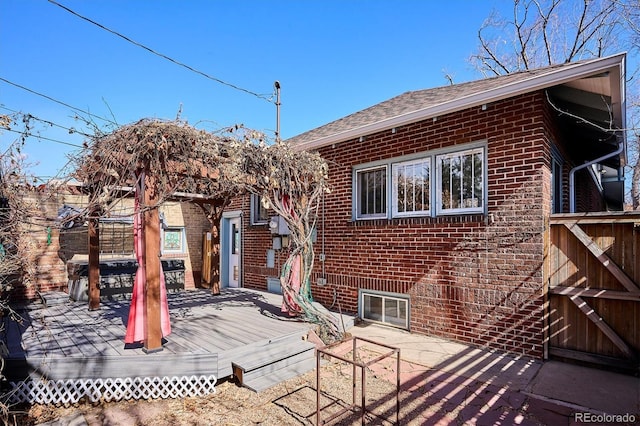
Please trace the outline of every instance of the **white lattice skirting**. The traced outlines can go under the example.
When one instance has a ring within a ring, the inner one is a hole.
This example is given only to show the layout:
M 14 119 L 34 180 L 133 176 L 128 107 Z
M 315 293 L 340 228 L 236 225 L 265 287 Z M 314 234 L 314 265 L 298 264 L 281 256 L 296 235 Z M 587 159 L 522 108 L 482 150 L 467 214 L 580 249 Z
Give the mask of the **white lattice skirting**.
M 85 398 L 92 402 L 137 399 L 177 398 L 199 396 L 204 396 L 215 392 L 216 376 L 211 375 L 207 376 L 153 377 L 121 378 L 109 378 L 69 380 L 29 380 L 16 383 L 10 382 L 12 389 L 5 394 L 3 399 L 10 403 L 67 404 L 73 404 Z

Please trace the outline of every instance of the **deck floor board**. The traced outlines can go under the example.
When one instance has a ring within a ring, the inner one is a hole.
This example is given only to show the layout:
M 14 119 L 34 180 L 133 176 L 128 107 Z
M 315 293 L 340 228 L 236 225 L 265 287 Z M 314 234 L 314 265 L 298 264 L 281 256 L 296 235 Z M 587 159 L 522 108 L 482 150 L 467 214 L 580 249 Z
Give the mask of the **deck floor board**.
M 172 371 L 180 368 L 176 360 L 211 354 L 219 362 L 230 363 L 232 354 L 246 346 L 296 332 L 304 332 L 312 328 L 310 324 L 290 318 L 280 312 L 281 295 L 245 289 L 223 289 L 220 295 L 213 295 L 207 290 L 191 290 L 168 294 L 170 317 L 172 331 L 165 339 L 163 350 L 152 354 L 146 354 L 141 347 L 125 349 L 124 340 L 130 300 L 102 302 L 99 310 L 89 311 L 86 303 L 72 302 L 46 307 L 41 305 L 22 311 L 25 320 L 21 325 L 4 317 L 5 329 L 0 336 L 8 344 L 7 371 L 11 377 L 11 362 L 16 366 L 16 374 L 24 374 L 25 365 L 43 375 L 55 375 L 54 367 L 73 375 L 73 363 L 78 362 L 82 377 L 103 378 L 105 374 L 124 369 L 123 362 L 130 362 L 132 366 L 158 363 L 158 370 Z M 211 365 L 202 365 L 203 374 L 211 374 Z M 227 371 L 231 366 L 217 366 L 218 370 Z
M 91 356 L 97 353 L 104 354 L 116 355 L 110 343 L 95 333 L 72 333 L 74 341 L 79 348 L 80 354 L 83 356 Z M 89 326 L 92 324 L 85 324 L 87 315 L 81 312 L 81 309 L 69 309 L 67 312 L 67 320 L 76 327 L 80 327 L 85 325 Z

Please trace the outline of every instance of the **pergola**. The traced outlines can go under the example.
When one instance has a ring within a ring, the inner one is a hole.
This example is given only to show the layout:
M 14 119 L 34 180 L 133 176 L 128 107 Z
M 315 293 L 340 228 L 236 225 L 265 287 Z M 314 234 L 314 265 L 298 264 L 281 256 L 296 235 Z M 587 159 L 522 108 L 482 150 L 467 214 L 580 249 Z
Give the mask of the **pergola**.
M 248 192 L 259 194 L 270 201 L 272 209 L 286 220 L 291 230 L 291 254 L 283 269 L 281 279 L 283 290 L 295 303 L 289 308 L 332 330 L 328 334 L 340 334 L 331 321 L 311 303 L 309 278 L 313 267 L 313 250 L 310 236 L 314 228 L 320 195 L 326 190 L 327 164 L 315 153 L 295 150 L 283 142 L 268 145 L 262 134 L 239 127 L 230 128 L 215 134 L 194 128 L 183 122 L 145 119 L 122 127 L 113 132 L 94 136 L 78 159 L 78 177 L 89 189 L 90 197 L 87 213 L 89 228 L 89 309 L 98 309 L 100 301 L 99 284 L 99 234 L 98 219 L 108 215 L 115 203 L 129 194 L 123 194 L 122 187 L 135 188 L 144 229 L 145 269 L 146 273 L 144 289 L 146 322 L 144 345 L 145 352 L 162 350 L 160 286 L 160 237 L 159 206 L 167 200 L 178 199 L 197 202 L 206 212 L 212 223 L 213 234 L 219 249 L 219 225 L 223 210 L 234 196 Z M 301 262 L 301 290 L 295 292 L 291 285 L 291 265 L 297 261 Z M 212 267 L 217 268 L 218 264 L 212 261 Z

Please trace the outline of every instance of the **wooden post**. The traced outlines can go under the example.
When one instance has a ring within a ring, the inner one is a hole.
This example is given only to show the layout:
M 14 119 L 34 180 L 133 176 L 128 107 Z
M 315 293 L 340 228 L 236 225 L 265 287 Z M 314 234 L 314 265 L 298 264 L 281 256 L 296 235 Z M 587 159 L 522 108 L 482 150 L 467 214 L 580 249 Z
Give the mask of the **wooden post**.
M 203 235 L 202 252 L 202 266 L 201 281 L 201 285 L 206 288 L 211 288 L 211 274 L 212 270 L 211 265 L 211 234 L 212 233 L 208 232 Z
M 162 347 L 160 280 L 161 263 L 160 258 L 160 228 L 158 207 L 149 210 L 148 206 L 156 206 L 159 200 L 158 198 L 157 177 L 146 175 L 145 180 L 144 204 L 146 209 L 143 216 L 145 237 L 145 251 L 146 281 L 144 294 L 145 300 L 146 326 L 143 350 L 147 353 L 161 351 Z
M 90 217 L 88 223 L 88 247 L 89 251 L 88 258 L 88 275 L 89 297 L 89 310 L 96 310 L 100 308 L 100 290 L 99 286 L 100 278 L 100 269 L 99 265 L 100 257 L 99 230 L 99 224 L 98 213 L 95 209 L 90 212 Z
M 203 243 L 203 282 L 207 284 L 211 289 L 212 294 L 219 295 L 221 286 L 220 279 L 220 265 L 221 255 L 220 251 L 221 233 L 221 221 L 225 206 L 229 204 L 229 199 L 217 199 L 216 201 L 207 203 L 207 208 L 201 206 L 206 212 L 211 224 L 210 232 L 205 235 Z

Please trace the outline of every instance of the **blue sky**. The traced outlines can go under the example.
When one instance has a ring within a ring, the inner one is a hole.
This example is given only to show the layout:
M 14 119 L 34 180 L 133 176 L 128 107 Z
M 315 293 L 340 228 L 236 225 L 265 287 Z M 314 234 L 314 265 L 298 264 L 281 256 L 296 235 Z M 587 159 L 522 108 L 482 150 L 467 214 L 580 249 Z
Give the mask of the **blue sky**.
M 446 85 L 445 73 L 451 75 L 456 83 L 482 78 L 466 61 L 477 47 L 477 31 L 493 8 L 508 16 L 512 3 L 507 0 L 486 0 L 314 1 L 167 1 L 119 0 L 101 1 L 55 0 L 70 9 L 163 54 L 218 79 L 269 98 L 276 80 L 281 84 L 281 136 L 286 139 L 407 91 Z M 214 130 L 240 123 L 273 136 L 276 125 L 275 103 L 204 77 L 153 54 L 70 13 L 46 0 L 1 0 L 0 5 L 0 78 L 123 125 L 148 117 L 174 119 L 182 107 L 181 118 L 200 128 Z M 68 128 L 87 129 L 74 118 L 75 110 L 0 80 L 0 115 L 20 111 Z M 33 173 L 45 179 L 58 174 L 75 148 L 58 142 L 29 138 L 24 149 Z M 58 127 L 39 123 L 32 132 L 57 141 L 81 145 L 83 137 Z M 5 131 L 0 136 L 1 151 L 18 135 Z M 102 128 L 107 124 L 96 117 L 95 122 Z

